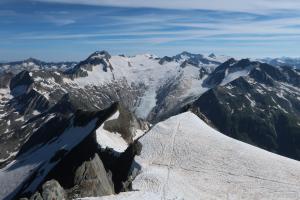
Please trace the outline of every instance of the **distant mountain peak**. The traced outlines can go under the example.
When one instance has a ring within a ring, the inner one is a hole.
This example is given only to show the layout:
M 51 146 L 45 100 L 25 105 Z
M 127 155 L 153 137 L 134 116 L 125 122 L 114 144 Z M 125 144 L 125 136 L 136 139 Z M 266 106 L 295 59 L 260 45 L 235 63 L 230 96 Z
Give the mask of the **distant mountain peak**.
M 111 56 L 107 51 L 101 50 L 103 51 L 97 51 L 91 54 L 88 58 L 89 59 L 103 59 L 103 58 L 107 59 L 107 60 L 111 58 Z
M 227 64 L 230 65 L 237 63 L 238 61 L 233 58 L 228 59 L 227 61 L 222 64 L 223 66 L 224 64 L 227 65 Z
M 216 55 L 213 53 L 212 53 L 207 56 L 211 58 L 216 58 Z
M 33 63 L 37 64 L 38 63 L 42 63 L 42 61 L 35 58 L 30 57 L 30 58 L 24 60 L 23 62 L 28 63 L 32 62 Z
M 197 54 L 191 53 L 187 51 L 183 51 L 183 52 L 177 55 L 177 56 L 181 56 L 196 57 L 203 57 L 203 55 L 201 54 Z
M 182 51 L 184 52 L 180 53 L 180 55 L 191 55 L 192 53 L 186 51 Z

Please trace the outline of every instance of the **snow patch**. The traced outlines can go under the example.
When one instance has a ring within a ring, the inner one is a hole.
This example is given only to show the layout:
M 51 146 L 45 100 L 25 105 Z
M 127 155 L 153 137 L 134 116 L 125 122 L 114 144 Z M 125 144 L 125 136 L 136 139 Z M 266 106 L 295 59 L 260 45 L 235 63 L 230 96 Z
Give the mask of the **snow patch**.
M 97 142 L 101 147 L 103 149 L 107 148 L 107 147 L 112 149 L 118 153 L 122 153 L 123 152 L 127 149 L 128 145 L 127 143 L 122 137 L 119 133 L 111 132 L 108 131 L 104 129 L 104 127 L 105 121 L 96 131 Z M 107 120 L 107 121 L 111 120 L 116 119 L 119 117 L 120 113 L 118 112 L 116 112 L 112 117 Z
M 245 70 L 240 70 L 235 72 L 229 73 L 227 72 L 223 80 L 220 85 L 224 86 L 225 85 L 234 80 L 240 77 L 247 76 L 249 74 L 250 70 L 248 69 L 243 69 Z M 228 70 L 227 68 L 226 72 Z

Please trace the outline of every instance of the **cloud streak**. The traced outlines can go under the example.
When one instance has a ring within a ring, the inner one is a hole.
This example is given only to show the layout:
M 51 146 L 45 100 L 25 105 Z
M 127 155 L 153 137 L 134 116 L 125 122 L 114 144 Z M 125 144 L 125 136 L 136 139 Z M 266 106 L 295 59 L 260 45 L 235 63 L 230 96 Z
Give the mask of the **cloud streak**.
M 278 54 L 289 51 L 291 55 L 297 54 L 297 46 L 300 42 L 300 1 L 288 0 L 284 1 L 274 0 L 238 0 L 212 0 L 208 1 L 192 0 L 183 1 L 175 0 L 171 1 L 161 0 L 146 1 L 138 0 L 36 0 L 26 0 L 25 4 L 12 3 L 10 7 L 4 5 L 0 11 L 0 23 L 3 28 L 0 32 L 0 41 L 4 48 L 13 49 L 17 52 L 26 47 L 33 49 L 32 52 L 43 52 L 55 49 L 74 51 L 78 54 L 99 49 L 111 49 L 115 52 L 122 53 L 145 50 L 159 52 L 163 55 L 170 52 L 186 50 L 202 51 L 206 48 L 212 50 L 224 50 L 223 54 L 228 54 L 234 52 L 238 55 L 242 53 L 247 54 L 250 49 L 253 54 L 270 56 L 267 52 L 275 52 L 278 48 Z
M 245 12 L 256 13 L 271 12 L 279 10 L 300 10 L 300 2 L 297 0 L 284 0 L 286 1 L 278 0 L 225 0 L 212 0 L 208 1 L 190 0 L 183 1 L 181 0 L 171 0 L 173 1 L 165 0 L 154 0 L 150 1 L 140 0 L 34 0 L 32 1 L 47 2 L 57 3 L 72 4 L 90 5 L 99 6 L 113 6 L 117 7 L 146 8 L 151 8 L 174 9 L 194 9 L 211 10 L 226 11 Z

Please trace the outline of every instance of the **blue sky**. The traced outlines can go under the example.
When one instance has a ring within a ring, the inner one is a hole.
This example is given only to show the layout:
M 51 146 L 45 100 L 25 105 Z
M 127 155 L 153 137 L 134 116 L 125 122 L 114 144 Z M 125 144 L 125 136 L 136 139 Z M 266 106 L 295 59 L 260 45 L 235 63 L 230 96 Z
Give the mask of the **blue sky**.
M 136 0 L 0 0 L 0 61 L 22 60 L 29 57 L 33 57 L 48 61 L 82 60 L 95 50 L 106 50 L 113 54 L 125 54 L 130 55 L 142 53 L 152 53 L 160 56 L 165 55 L 173 55 L 183 51 L 207 54 L 213 52 L 217 54 L 222 54 L 239 57 L 278 57 L 283 56 L 300 57 L 300 0 L 211 0 L 207 1 L 197 0 L 154 0 L 150 1 Z

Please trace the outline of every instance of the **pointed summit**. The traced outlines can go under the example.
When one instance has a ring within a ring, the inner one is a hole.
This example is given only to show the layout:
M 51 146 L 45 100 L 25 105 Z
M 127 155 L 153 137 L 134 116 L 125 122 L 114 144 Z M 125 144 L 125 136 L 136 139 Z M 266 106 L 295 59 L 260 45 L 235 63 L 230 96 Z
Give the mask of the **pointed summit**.
M 33 63 L 38 65 L 42 63 L 42 61 L 35 58 L 30 57 L 30 58 L 27 59 L 22 62 L 27 63 Z
M 213 53 L 211 53 L 208 57 L 212 58 L 216 58 L 216 55 Z
M 107 60 L 111 58 L 111 56 L 108 52 L 103 50 L 104 51 L 97 51 L 92 54 L 88 57 L 88 60 L 93 59 L 101 59 L 105 58 Z

